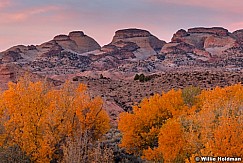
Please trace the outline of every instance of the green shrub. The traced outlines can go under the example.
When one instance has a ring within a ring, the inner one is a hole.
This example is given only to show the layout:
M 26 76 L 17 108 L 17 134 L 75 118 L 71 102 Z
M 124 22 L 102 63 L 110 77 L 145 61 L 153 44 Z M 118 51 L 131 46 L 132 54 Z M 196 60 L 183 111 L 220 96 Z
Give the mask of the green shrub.
M 152 79 L 152 76 L 146 76 L 143 74 L 138 75 L 140 74 L 136 74 L 134 78 L 134 80 L 139 80 L 141 82 L 146 82 Z
M 144 74 L 140 74 L 139 80 L 140 82 L 144 82 L 145 80 L 145 75 Z
M 140 75 L 136 74 L 134 78 L 134 80 L 139 80 Z

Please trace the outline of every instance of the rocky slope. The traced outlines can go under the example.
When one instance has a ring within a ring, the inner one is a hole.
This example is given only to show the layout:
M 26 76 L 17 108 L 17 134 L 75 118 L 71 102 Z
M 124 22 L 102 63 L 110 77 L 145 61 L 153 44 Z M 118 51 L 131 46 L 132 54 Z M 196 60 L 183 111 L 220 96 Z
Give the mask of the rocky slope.
M 167 90 L 171 88 L 181 88 L 187 85 L 198 85 L 204 88 L 209 88 L 217 85 L 222 86 L 243 81 L 241 75 L 243 67 L 243 30 L 238 30 L 232 33 L 221 27 L 216 27 L 208 28 L 199 27 L 186 30 L 182 29 L 178 30 L 172 37 L 171 42 L 167 43 L 159 39 L 148 31 L 141 29 L 124 29 L 116 31 L 113 38 L 110 43 L 102 47 L 92 38 L 86 35 L 81 31 L 75 31 L 71 32 L 67 35 L 60 35 L 56 36 L 51 40 L 40 45 L 31 45 L 27 46 L 19 45 L 0 53 L 0 87 L 5 88 L 8 81 L 17 81 L 17 73 L 23 75 L 26 71 L 32 74 L 33 78 L 43 78 L 48 77 L 54 85 L 58 85 L 58 81 L 62 81 L 76 77 L 81 81 L 87 83 L 94 94 L 103 96 L 106 102 L 105 106 L 109 109 L 111 107 L 116 109 L 115 113 L 110 109 L 110 114 L 118 114 L 124 109 L 128 110 L 134 102 L 138 102 L 143 96 L 148 96 L 161 90 Z M 145 83 L 134 82 L 133 80 L 135 73 L 144 73 L 145 75 L 160 74 L 161 77 Z M 205 71 L 211 71 L 207 75 Z M 105 77 L 100 79 L 101 75 Z M 84 80 L 81 78 L 88 78 Z M 109 95 L 106 95 L 108 91 Z
M 33 73 L 27 70 L 22 68 L 19 66 L 15 64 L 9 63 L 11 64 L 0 64 L 0 90 L 4 90 L 8 88 L 7 87 L 8 82 L 12 82 L 15 83 L 20 79 L 18 78 L 23 77 L 25 76 L 29 78 L 32 82 L 41 81 L 46 81 L 52 86 L 59 86 L 64 83 L 63 82 L 58 80 L 56 80 L 43 76 Z
M 86 35 L 81 31 L 75 31 L 71 32 L 67 35 L 61 35 L 55 36 L 52 40 L 36 46 L 32 45 L 28 46 L 19 45 L 11 48 L 0 54 L 0 63 L 14 63 L 35 73 L 48 76 L 57 75 L 83 73 L 85 75 L 89 72 L 99 72 L 99 71 L 115 73 L 116 72 L 127 75 L 139 72 L 154 73 L 171 68 L 183 66 L 190 67 L 190 66 L 203 68 L 208 67 L 216 67 L 232 69 L 242 69 L 242 48 L 243 32 L 240 30 L 231 33 L 226 29 L 220 27 L 206 28 L 199 27 L 186 30 L 181 29 L 176 32 L 169 43 L 158 39 L 148 31 L 140 29 L 124 29 L 116 31 L 111 43 L 102 47 L 92 38 Z
M 72 51 L 78 53 L 84 53 L 90 51 L 97 50 L 95 49 L 100 49 L 100 45 L 92 38 L 86 35 L 81 31 L 74 31 L 67 34 L 69 35 L 64 35 L 64 34 L 56 36 L 51 40 L 40 45 L 36 45 L 36 46 L 32 45 L 26 46 L 21 45 L 15 46 L 3 52 L 1 52 L 1 60 L 3 63 L 16 62 L 33 61 L 40 58 L 51 57 L 54 55 L 58 54 L 62 51 Z
M 196 70 L 188 70 L 178 71 L 170 70 L 156 74 L 149 81 L 145 82 L 141 82 L 133 80 L 114 79 L 105 77 L 103 78 L 94 78 L 82 76 L 76 76 L 71 79 L 75 83 L 83 83 L 87 85 L 89 90 L 91 91 L 91 95 L 96 96 L 100 96 L 104 99 L 105 103 L 105 107 L 113 120 L 113 122 L 116 122 L 118 116 L 121 112 L 126 111 L 132 111 L 132 106 L 138 104 L 143 98 L 152 96 L 157 93 L 160 94 L 164 92 L 168 91 L 172 89 L 182 89 L 186 87 L 191 86 L 199 87 L 202 89 L 209 89 L 214 88 L 218 86 L 222 87 L 243 82 L 243 74 L 239 72 L 228 72 L 220 71 L 216 69 L 209 69 L 202 71 L 200 69 Z

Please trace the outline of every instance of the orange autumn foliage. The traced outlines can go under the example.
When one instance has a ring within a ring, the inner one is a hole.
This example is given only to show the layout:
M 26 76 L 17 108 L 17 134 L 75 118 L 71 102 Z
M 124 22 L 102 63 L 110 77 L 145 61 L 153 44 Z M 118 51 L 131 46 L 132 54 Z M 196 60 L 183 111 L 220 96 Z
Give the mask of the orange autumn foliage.
M 204 152 L 210 153 L 214 155 L 215 156 L 231 156 L 238 157 L 243 155 L 243 131 L 242 118 L 240 121 L 239 117 L 235 118 L 229 117 L 231 118 L 222 117 L 218 126 L 214 129 L 213 133 L 213 137 L 208 142 L 208 144 L 204 150 Z
M 50 88 L 43 82 L 38 82 L 34 83 L 22 78 L 17 84 L 9 83 L 9 89 L 0 94 L 1 110 L 1 117 L 4 127 L 4 131 L 1 135 L 1 145 L 8 146 L 18 145 L 34 162 L 50 162 L 56 149 L 56 146 L 61 144 L 68 137 L 72 137 L 80 135 L 85 131 L 89 131 L 90 135 L 95 139 L 97 139 L 103 134 L 107 132 L 109 128 L 109 118 L 105 111 L 102 108 L 102 101 L 99 97 L 91 99 L 87 93 L 85 86 L 81 84 L 77 88 L 67 81 L 60 90 L 55 90 Z
M 144 151 L 144 158 L 148 159 L 146 160 L 157 161 L 162 161 L 162 160 L 166 162 L 176 162 L 176 158 L 177 159 L 182 156 L 184 156 L 185 152 L 184 150 L 186 145 L 186 139 L 183 134 L 183 129 L 180 123 L 181 122 L 176 121 L 171 119 L 172 120 L 169 120 L 161 127 L 159 137 L 158 147 L 153 150 L 149 149 Z
M 121 115 L 119 125 L 123 136 L 121 146 L 131 153 L 136 153 L 132 150 L 140 150 L 139 154 L 144 159 L 156 162 L 195 162 L 194 158 L 197 156 L 214 156 L 243 157 L 243 95 L 243 87 L 240 83 L 235 85 L 222 88 L 217 87 L 212 90 L 204 90 L 201 92 L 197 91 L 193 96 L 190 95 L 184 96 L 185 105 L 182 99 L 183 94 L 178 93 L 182 91 L 169 92 L 160 96 L 156 95 L 158 100 L 152 100 L 156 97 L 146 98 L 147 102 L 142 101 L 139 107 L 134 107 L 134 113 L 125 113 Z M 153 124 L 153 120 L 154 115 L 158 115 L 156 111 L 161 109 L 167 111 L 167 115 L 169 115 L 160 125 L 154 126 L 145 124 Z M 143 126 L 146 126 L 147 131 L 154 130 L 156 127 L 156 134 L 154 134 L 152 140 L 157 143 L 145 144 L 149 141 L 142 136 L 141 131 L 145 132 Z M 137 140 L 137 133 L 140 133 L 140 137 Z M 145 112 L 147 116 L 140 116 L 144 114 Z M 138 146 L 139 142 L 144 142 Z M 190 98 L 188 101 L 185 97 Z
M 208 154 L 209 153 L 213 156 L 229 156 L 242 157 L 243 155 L 243 110 L 243 86 L 239 84 L 223 88 L 216 88 L 210 91 L 203 91 L 199 97 L 200 101 L 200 112 L 195 115 L 196 122 L 200 125 L 201 130 L 202 140 L 205 144 L 205 148 L 200 152 Z
M 153 148 L 158 146 L 158 136 L 160 132 L 160 129 L 163 125 L 169 118 L 176 117 L 184 112 L 189 108 L 185 105 L 181 96 L 182 92 L 173 90 L 172 90 L 168 92 L 161 95 L 156 94 L 148 99 L 145 98 L 140 104 L 139 106 L 133 106 L 133 113 L 121 113 L 118 128 L 123 134 L 122 142 L 120 145 L 121 147 L 125 147 L 127 152 L 132 153 L 136 155 L 142 155 L 144 149 Z

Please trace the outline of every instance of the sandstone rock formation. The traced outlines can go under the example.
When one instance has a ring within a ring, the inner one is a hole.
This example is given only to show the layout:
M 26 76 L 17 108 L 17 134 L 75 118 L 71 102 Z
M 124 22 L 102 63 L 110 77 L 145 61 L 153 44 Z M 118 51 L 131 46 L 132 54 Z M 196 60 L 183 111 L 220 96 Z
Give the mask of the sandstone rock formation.
M 132 42 L 137 44 L 137 46 L 141 49 L 138 49 L 138 53 L 135 55 L 137 55 L 137 58 L 144 59 L 148 58 L 149 56 L 154 55 L 161 50 L 161 49 L 165 43 L 165 41 L 162 41 L 158 39 L 158 38 L 154 36 L 149 32 L 145 30 L 139 29 L 135 29 L 131 28 L 133 29 L 125 29 L 116 31 L 112 41 L 111 44 L 114 44 L 120 41 L 125 42 Z M 141 55 L 137 54 L 140 53 L 142 53 L 142 55 Z M 149 53 L 150 55 L 148 56 L 147 54 Z
M 16 82 L 18 75 L 22 76 L 27 72 L 31 75 L 33 79 L 39 80 L 48 77 L 48 79 L 54 86 L 62 83 L 54 79 L 59 79 L 63 81 L 67 79 L 71 79 L 75 76 L 80 76 L 74 81 L 85 82 L 95 95 L 101 95 L 106 102 L 104 106 L 106 107 L 110 114 L 115 114 L 113 121 L 117 115 L 124 110 L 130 110 L 134 102 L 139 102 L 143 97 L 151 95 L 155 93 L 161 93 L 162 89 L 165 91 L 172 88 L 182 88 L 188 85 L 195 85 L 204 88 L 211 88 L 217 85 L 222 86 L 243 81 L 243 76 L 241 75 L 243 71 L 243 30 L 238 30 L 232 33 L 226 29 L 218 27 L 208 28 L 203 28 L 192 28 L 187 30 L 181 29 L 176 32 L 169 43 L 160 40 L 148 31 L 140 29 L 124 29 L 116 31 L 112 41 L 101 48 L 96 41 L 85 34 L 81 31 L 75 31 L 71 32 L 67 35 L 57 35 L 52 40 L 36 46 L 32 45 L 28 46 L 18 45 L 0 53 L 0 87 L 6 89 L 7 82 L 11 81 Z M 142 74 L 148 75 L 155 74 L 159 74 L 161 76 L 143 84 L 133 80 L 135 74 Z M 100 78 L 101 73 L 104 78 Z
M 192 28 L 187 30 L 189 31 L 186 31 L 182 29 L 178 31 L 174 34 L 172 40 L 170 40 L 174 43 L 178 43 L 183 42 L 192 45 L 197 49 L 204 50 L 208 52 L 213 56 L 220 56 L 225 50 L 230 48 L 236 45 L 236 39 L 230 35 L 230 34 L 227 29 L 226 29 L 219 27 L 205 28 L 199 27 L 197 28 Z
M 163 48 L 161 50 L 162 53 L 193 53 L 193 50 L 196 48 L 192 45 L 188 44 L 184 42 L 180 42 L 182 43 L 169 43 L 163 46 Z
M 14 79 L 14 75 L 15 71 L 14 72 L 15 68 L 15 65 L 13 64 L 0 64 L 0 80 L 12 80 Z
M 7 52 L 2 54 L 1 57 L 2 62 L 6 63 L 15 62 L 19 60 L 20 59 L 22 59 L 22 57 L 20 53 L 13 51 L 7 51 Z
M 38 46 L 37 46 L 39 50 L 39 54 L 38 57 L 51 57 L 55 55 L 60 53 L 63 49 L 63 47 L 56 42 L 57 41 L 52 40 L 51 41 L 44 43 Z
M 20 71 L 22 71 L 21 67 L 15 64 L 11 63 L 6 63 L 8 64 L 0 64 L 0 89 L 3 90 L 7 89 L 8 82 L 16 82 L 19 76 Z
M 172 68 L 181 67 L 199 67 L 203 68 L 212 67 L 239 69 L 243 68 L 243 47 L 242 43 L 243 37 L 243 32 L 240 30 L 231 33 L 226 29 L 219 27 L 205 28 L 199 27 L 186 30 L 182 29 L 178 30 L 174 35 L 170 43 L 166 43 L 154 36 L 148 31 L 141 29 L 124 29 L 116 31 L 111 43 L 101 47 L 98 44 L 95 40 L 86 35 L 81 31 L 75 31 L 71 32 L 67 35 L 57 35 L 52 40 L 39 45 L 22 46 L 22 45 L 13 47 L 4 52 L 0 52 L 0 64 L 9 63 L 14 63 L 30 71 L 38 74 L 52 76 L 76 74 L 77 73 L 102 71 L 112 73 L 114 72 L 126 76 L 130 76 L 137 72 L 154 73 Z
M 53 40 L 44 43 L 40 45 L 35 46 L 33 45 L 27 46 L 21 45 L 15 46 L 5 51 L 0 54 L 0 59 L 1 59 L 3 63 L 15 62 L 21 59 L 27 60 L 28 61 L 32 61 L 39 57 L 51 57 L 52 55 L 56 55 L 60 53 L 61 51 L 66 50 L 72 51 L 78 53 L 83 53 L 95 50 L 100 49 L 100 45 L 92 38 L 86 35 L 81 31 L 74 31 L 69 33 L 69 35 L 58 35 L 53 38 Z
M 179 30 L 174 34 L 173 35 L 172 40 L 171 38 L 171 42 L 176 43 L 181 42 L 184 40 L 182 38 L 190 35 L 185 31 L 187 30 L 181 29 Z
M 58 86 L 62 84 L 64 82 L 56 80 L 55 80 L 48 78 L 44 77 L 46 76 L 41 76 L 37 74 L 35 74 L 29 71 L 24 69 L 20 66 L 12 63 L 8 63 L 4 64 L 0 64 L 0 88 L 3 90 L 7 89 L 7 84 L 10 82 L 14 82 L 14 83 L 18 81 L 20 77 L 22 77 L 25 75 L 27 75 L 31 81 L 37 82 L 35 81 L 45 80 L 52 86 Z
M 157 54 L 165 43 L 165 42 L 160 40 L 148 32 L 148 31 L 140 29 L 122 29 L 124 30 L 119 30 L 115 32 L 115 35 L 111 43 L 104 46 L 99 50 L 97 50 L 81 54 L 84 55 L 89 56 L 93 63 L 90 64 L 90 68 L 93 70 L 97 70 L 99 71 L 112 69 L 116 69 L 121 65 L 128 64 L 139 61 L 148 59 L 152 56 L 156 56 Z
M 242 29 L 240 30 L 234 31 L 232 34 L 236 39 L 239 44 L 243 45 L 243 30 Z
M 75 42 L 77 45 L 77 50 L 75 50 L 79 53 L 81 53 L 95 50 L 100 49 L 100 45 L 92 38 L 86 35 L 81 31 L 74 31 L 69 33 L 69 36 L 71 40 L 75 41 Z
M 219 56 L 226 50 L 230 48 L 235 46 L 236 44 L 236 40 L 234 38 L 230 37 L 211 36 L 207 38 L 206 37 L 204 44 L 204 49 L 210 53 L 214 55 Z
M 205 27 L 198 27 L 196 28 L 192 28 L 188 29 L 188 33 L 203 33 L 215 35 L 225 37 L 229 35 L 229 34 L 228 30 L 221 27 L 203 28 Z
M 83 53 L 95 50 L 100 49 L 100 45 L 93 39 L 90 37 L 86 35 L 81 31 L 72 31 L 74 32 L 70 32 L 68 36 L 66 35 L 61 35 L 55 36 L 53 40 L 59 45 L 63 48 L 66 49 L 72 50 L 78 53 Z
M 16 46 L 12 47 L 5 51 L 0 54 L 0 58 L 2 58 L 2 62 L 5 63 L 15 62 L 21 60 L 31 60 L 32 58 L 37 56 L 38 52 L 38 51 L 34 45 L 27 46 L 21 45 Z

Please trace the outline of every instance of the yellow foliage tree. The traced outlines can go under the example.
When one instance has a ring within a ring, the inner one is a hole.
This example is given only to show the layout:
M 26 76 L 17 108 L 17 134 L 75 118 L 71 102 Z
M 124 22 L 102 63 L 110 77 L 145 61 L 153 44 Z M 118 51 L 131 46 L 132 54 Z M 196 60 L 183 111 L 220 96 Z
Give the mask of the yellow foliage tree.
M 100 136 L 108 131 L 109 127 L 109 118 L 105 111 L 102 108 L 102 100 L 98 98 L 91 99 L 86 92 L 86 87 L 82 84 L 77 87 L 68 82 L 65 83 L 63 87 L 59 90 L 50 89 L 44 82 L 38 82 L 34 83 L 26 80 L 27 79 L 21 79 L 17 84 L 9 83 L 9 89 L 1 94 L 1 111 L 2 119 L 4 119 L 4 133 L 1 134 L 2 140 L 2 145 L 9 145 L 7 146 L 18 145 L 34 162 L 49 162 L 53 157 L 54 152 L 60 144 L 64 142 L 67 137 L 72 137 L 80 135 L 84 132 L 88 131 L 93 138 L 96 139 Z
M 143 101 L 142 102 L 139 107 L 134 107 L 134 113 L 125 113 L 120 116 L 119 128 L 123 134 L 122 145 L 128 152 L 143 155 L 144 159 L 156 162 L 195 162 L 195 156 L 216 156 L 243 157 L 243 92 L 243 86 L 239 84 L 222 88 L 217 87 L 212 90 L 204 90 L 198 95 L 199 91 L 197 90 L 191 92 L 187 90 L 183 95 L 180 90 L 176 91 L 173 90 L 161 96 L 157 95 Z M 159 117 L 163 119 L 159 124 L 154 126 L 156 117 Z M 167 114 L 158 114 L 162 111 Z M 186 104 L 182 101 L 184 100 Z
M 193 127 L 198 128 L 197 132 L 200 136 L 195 144 L 197 143 L 201 143 L 204 145 L 200 147 L 202 148 L 197 148 L 190 158 L 185 161 L 188 162 L 194 162 L 195 156 L 213 156 L 215 157 L 220 156 L 239 157 L 243 157 L 243 119 L 242 109 L 243 107 L 243 87 L 240 83 L 235 85 L 222 88 L 217 87 L 212 90 L 204 90 L 198 97 L 197 112 L 189 118 L 193 121 Z M 192 136 L 196 133 L 191 133 L 190 136 Z
M 158 136 L 160 132 L 161 127 L 169 118 L 176 117 L 185 112 L 188 108 L 184 103 L 181 94 L 182 94 L 181 90 L 176 91 L 172 90 L 168 92 L 161 95 L 156 94 L 148 99 L 145 98 L 140 104 L 139 106 L 133 106 L 133 113 L 121 113 L 120 118 L 118 125 L 119 130 L 123 133 L 122 144 L 121 142 L 120 146 L 126 148 L 127 153 L 132 153 L 136 155 L 142 155 L 143 151 L 149 148 L 153 149 L 158 146 Z
M 211 153 L 214 156 L 225 156 L 238 157 L 242 157 L 243 155 L 243 131 L 242 118 L 240 121 L 239 117 L 235 118 L 229 117 L 230 118 L 222 117 L 220 120 L 219 125 L 214 129 L 212 135 L 213 133 L 212 139 L 208 140 L 208 144 L 204 150 L 203 152 Z
M 186 144 L 186 139 L 184 135 L 182 126 L 181 126 L 180 122 L 177 121 L 173 119 L 170 119 L 161 127 L 159 137 L 159 143 L 158 147 L 153 150 L 149 149 L 144 151 L 144 158 L 148 160 L 154 161 L 177 162 L 180 160 L 184 160 L 184 159 L 186 152 L 184 149 L 187 149 L 184 147 L 188 144 Z
M 200 153 L 210 153 L 214 156 L 229 156 L 242 157 L 243 155 L 243 120 L 243 86 L 239 84 L 223 88 L 216 88 L 212 90 L 208 91 L 203 91 L 199 97 L 200 103 L 200 111 L 194 116 L 201 129 L 202 140 L 206 147 Z

